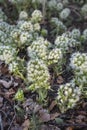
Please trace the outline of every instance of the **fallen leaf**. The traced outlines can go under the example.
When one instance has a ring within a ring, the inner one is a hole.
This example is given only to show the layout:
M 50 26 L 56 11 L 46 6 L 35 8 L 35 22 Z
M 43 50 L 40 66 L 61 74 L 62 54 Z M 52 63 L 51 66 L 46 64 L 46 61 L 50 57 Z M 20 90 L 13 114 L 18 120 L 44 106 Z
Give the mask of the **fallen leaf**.
M 71 127 L 67 127 L 66 130 L 73 130 L 73 128 Z
M 26 119 L 22 125 L 23 130 L 29 130 L 30 124 L 30 122 L 28 118 L 27 121 Z
M 50 111 L 55 107 L 57 103 L 54 101 L 52 101 L 51 105 L 49 107 L 49 111 Z
M 81 113 L 81 115 L 85 115 L 86 116 L 87 115 L 86 111 L 80 111 L 76 112 L 80 115 Z
M 45 110 L 43 109 L 39 111 L 39 117 L 42 122 L 46 122 L 50 121 L 50 114 L 47 114 L 49 113 Z
M 10 88 L 13 82 L 13 78 L 11 76 L 11 80 L 8 82 L 4 80 L 0 80 L 0 84 L 1 84 L 6 88 Z
M 59 118 L 55 118 L 56 123 L 59 124 L 63 124 L 63 122 L 64 124 L 63 119 Z
M 0 72 L 3 74 L 7 74 L 8 72 L 8 66 L 2 61 L 0 61 Z
M 86 118 L 86 116 L 82 115 L 78 115 L 76 118 L 76 122 L 79 123 L 83 123 Z
M 41 106 L 37 104 L 34 109 L 33 112 L 36 113 L 41 109 L 42 109 L 42 106 Z
M 55 112 L 57 113 L 51 114 L 50 115 L 50 120 L 53 120 L 61 114 L 59 113 Z
M 58 76 L 57 81 L 58 84 L 60 84 L 64 82 L 64 80 L 62 76 Z

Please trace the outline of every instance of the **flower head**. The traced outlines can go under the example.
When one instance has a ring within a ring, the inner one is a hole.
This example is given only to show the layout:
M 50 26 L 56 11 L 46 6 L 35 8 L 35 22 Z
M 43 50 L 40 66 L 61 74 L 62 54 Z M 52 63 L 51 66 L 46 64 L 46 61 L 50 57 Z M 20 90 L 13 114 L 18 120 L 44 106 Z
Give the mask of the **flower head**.
M 42 13 L 40 10 L 34 10 L 34 12 L 32 14 L 31 20 L 34 22 L 41 22 L 42 18 L 43 18 Z
M 69 8 L 67 8 L 63 9 L 60 13 L 60 18 L 64 20 L 65 20 L 69 17 L 70 13 L 71 12 Z
M 71 108 L 73 108 L 76 104 L 77 101 L 79 101 L 79 98 L 81 94 L 81 92 L 78 86 L 77 88 L 74 83 L 70 82 L 71 83 L 67 83 L 59 86 L 61 87 L 58 89 L 58 96 L 57 97 L 58 105 L 60 109 L 60 110 L 62 113 L 66 111 Z

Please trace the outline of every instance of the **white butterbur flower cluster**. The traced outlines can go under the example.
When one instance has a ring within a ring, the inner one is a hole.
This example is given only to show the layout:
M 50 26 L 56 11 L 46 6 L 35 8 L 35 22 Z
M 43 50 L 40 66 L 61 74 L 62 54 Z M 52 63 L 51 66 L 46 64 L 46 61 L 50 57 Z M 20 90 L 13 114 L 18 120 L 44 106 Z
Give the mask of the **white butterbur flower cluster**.
M 40 43 L 40 45 L 43 44 L 48 48 L 52 47 L 52 43 L 50 42 L 46 39 L 43 38 L 45 37 L 40 36 L 35 39 L 39 42 L 37 43 Z
M 75 40 L 76 39 L 70 38 L 66 35 L 66 38 L 64 33 L 64 36 L 62 33 L 62 35 L 57 37 L 55 41 L 55 44 L 56 46 L 64 51 L 70 50 L 69 49 L 70 47 L 74 47 L 78 45 L 80 43 Z
M 87 53 L 83 53 L 77 52 L 75 53 L 73 53 L 70 59 L 70 65 L 72 68 L 73 69 L 76 71 L 82 70 L 81 71 L 85 72 L 87 67 Z
M 25 24 L 25 28 L 23 25 L 21 28 L 21 29 L 16 28 L 15 27 L 11 33 L 11 37 L 12 37 L 14 42 L 19 44 L 18 45 L 18 46 L 25 45 L 30 43 L 31 40 L 32 42 L 32 34 L 27 31 L 23 31 L 22 29 L 27 28 L 24 30 L 28 30 L 29 29 Z
M 63 0 L 63 5 L 68 5 L 69 4 L 69 0 Z
M 32 14 L 31 21 L 33 22 L 37 22 L 35 23 L 40 22 L 41 22 L 42 18 L 43 18 L 42 13 L 40 10 L 34 10 L 34 12 Z
M 40 27 L 41 28 L 39 23 L 36 23 L 33 25 L 34 31 L 40 31 Z
M 14 60 L 14 56 L 16 53 L 15 49 L 9 46 L 3 46 L 5 45 L 1 46 L 0 47 L 0 60 L 5 61 L 6 64 L 8 64 Z
M 57 5 L 57 10 L 60 11 L 63 9 L 63 5 L 60 1 Z
M 78 29 L 73 29 L 71 33 L 72 37 L 75 39 L 79 39 L 81 34 L 80 30 Z
M 45 45 L 40 43 L 37 39 L 36 41 L 35 41 L 29 46 L 27 50 L 28 50 L 28 56 L 32 58 L 38 57 L 38 58 L 43 60 L 46 61 L 47 57 L 47 49 Z
M 52 26 L 56 28 L 56 31 L 57 33 L 66 31 L 67 28 L 66 27 L 63 23 L 63 22 L 58 19 L 59 18 L 54 17 L 52 19 L 51 17 L 51 22 Z
M 78 88 L 80 87 L 74 86 L 76 85 L 72 82 L 68 83 L 67 83 L 59 86 L 61 87 L 58 89 L 58 94 L 57 99 L 58 105 L 60 109 L 61 112 L 63 113 L 69 109 L 74 107 L 76 105 L 77 101 L 79 101 L 81 93 L 80 89 Z
M 84 4 L 81 9 L 82 14 L 83 16 L 87 16 L 87 4 Z
M 24 43 L 28 43 L 28 42 L 32 41 L 32 35 L 31 35 L 27 32 L 21 32 L 20 38 L 20 42 L 23 46 Z
M 55 64 L 60 62 L 60 64 L 63 57 L 61 49 L 54 49 L 51 51 L 50 52 L 48 56 L 48 65 L 50 65 Z
M 34 32 L 33 31 L 33 23 L 32 25 L 31 21 L 19 21 L 18 24 L 18 28 L 22 31 Z
M 10 37 L 10 32 L 13 30 L 14 26 L 13 25 L 9 25 L 8 23 L 2 21 L 1 23 L 0 21 L 0 43 L 3 45 L 8 45 L 12 43 L 12 37 Z
M 28 13 L 25 11 L 21 11 L 19 15 L 19 20 L 27 20 L 28 18 Z
M 71 12 L 69 8 L 67 8 L 63 9 L 60 13 L 60 18 L 64 20 L 65 20 L 69 17 L 70 13 Z
M 57 3 L 56 0 L 51 0 L 48 2 L 48 6 L 51 10 L 56 8 Z
M 18 68 L 18 63 L 14 61 L 11 61 L 13 62 L 9 64 L 8 68 L 11 73 L 15 72 Z
M 63 10 L 63 9 L 65 5 L 61 0 L 50 0 L 47 2 L 47 6 L 51 11 L 55 10 L 59 12 L 62 10 Z
M 74 70 L 75 80 L 76 83 L 79 87 L 81 87 L 79 86 L 84 87 L 85 84 L 87 84 L 87 53 L 82 53 L 78 52 L 73 54 L 72 55 L 70 59 L 70 65 L 73 70 Z
M 27 78 L 30 83 L 32 83 L 30 87 L 30 88 L 35 90 L 39 88 L 43 88 L 48 89 L 50 88 L 50 86 L 48 82 L 48 81 L 50 77 L 49 71 L 48 70 L 48 66 L 47 68 L 46 64 L 43 64 L 45 63 L 41 60 L 37 58 L 35 59 L 31 59 L 27 64 Z
M 12 38 L 14 43 L 16 43 L 20 48 L 22 44 L 23 45 L 30 45 L 30 43 L 34 40 L 32 39 L 36 39 L 38 37 L 39 33 L 38 32 L 40 31 L 41 27 L 40 28 L 40 23 L 37 22 L 40 22 L 42 17 L 42 13 L 38 10 L 35 10 L 32 14 L 31 18 L 30 19 L 30 20 L 27 19 L 27 15 L 26 18 L 22 18 L 24 19 L 20 18 L 21 17 L 23 16 L 19 16 L 19 20 L 17 23 L 17 24 L 11 32 L 10 34 Z M 25 12 L 20 12 L 23 13 Z M 33 21 L 34 20 L 36 21 Z

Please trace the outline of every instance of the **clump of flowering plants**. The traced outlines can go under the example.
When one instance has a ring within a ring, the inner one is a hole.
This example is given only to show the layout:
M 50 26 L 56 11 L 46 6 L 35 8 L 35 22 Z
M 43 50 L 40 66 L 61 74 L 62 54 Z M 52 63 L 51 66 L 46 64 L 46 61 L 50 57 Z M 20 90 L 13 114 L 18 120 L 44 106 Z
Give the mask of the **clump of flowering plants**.
M 86 85 L 87 85 L 86 80 L 87 82 L 87 70 L 86 72 L 87 64 L 87 54 L 85 53 L 80 53 L 79 50 L 80 46 L 87 41 L 87 29 L 86 29 L 81 32 L 79 28 L 72 28 L 70 29 L 66 28 L 72 26 L 69 24 L 73 21 L 70 18 L 71 15 L 73 10 L 71 10 L 69 6 L 70 2 L 67 0 L 54 0 L 44 1 L 40 0 L 34 1 L 29 0 L 22 1 L 24 0 L 8 0 L 15 5 L 18 10 L 19 16 L 17 21 L 12 25 L 6 22 L 7 21 L 7 17 L 1 8 L 0 11 L 0 60 L 4 61 L 8 66 L 8 69 L 10 73 L 16 76 L 18 76 L 24 81 L 26 85 L 28 90 L 31 91 L 35 92 L 38 94 L 37 98 L 40 104 L 47 101 L 48 92 L 51 88 L 51 81 L 50 81 L 52 76 L 51 74 L 52 72 L 55 78 L 56 76 L 55 80 L 62 72 L 63 75 L 63 71 L 67 71 L 68 66 L 72 69 L 73 74 L 73 78 L 68 82 L 64 84 L 59 85 L 59 88 L 58 88 L 56 100 L 59 108 L 62 113 L 66 112 L 69 109 L 74 107 L 80 99 L 81 95 L 85 93 L 85 95 L 87 95 L 87 91 L 85 91 Z M 22 89 L 18 89 L 14 99 L 18 101 L 24 101 L 24 96 L 23 91 Z M 86 18 L 85 17 L 87 11 L 86 9 L 86 5 L 83 5 L 80 11 L 81 11 L 82 17 Z M 29 13 L 28 9 L 29 5 L 29 3 L 32 8 Z M 77 52 L 72 53 L 74 49 L 79 51 Z M 66 70 L 63 69 L 63 67 L 66 67 Z M 39 8 L 41 9 L 42 7 L 42 12 Z M 21 52 L 23 52 L 22 56 Z M 67 56 L 68 54 L 68 58 L 67 60 Z
M 58 89 L 58 94 L 57 99 L 58 105 L 60 109 L 61 112 L 63 113 L 69 109 L 74 107 L 76 105 L 77 101 L 79 101 L 81 93 L 80 89 L 78 89 L 80 88 L 74 85 L 76 84 L 72 81 L 69 83 L 67 83 L 59 86 L 61 87 Z
M 76 84 L 80 87 L 84 94 L 84 96 L 86 92 L 87 94 L 86 90 L 87 80 L 87 68 L 86 70 L 87 66 L 87 53 L 83 53 L 78 52 L 74 53 L 73 53 L 70 59 L 70 65 L 73 70 L 74 70 L 75 80 Z

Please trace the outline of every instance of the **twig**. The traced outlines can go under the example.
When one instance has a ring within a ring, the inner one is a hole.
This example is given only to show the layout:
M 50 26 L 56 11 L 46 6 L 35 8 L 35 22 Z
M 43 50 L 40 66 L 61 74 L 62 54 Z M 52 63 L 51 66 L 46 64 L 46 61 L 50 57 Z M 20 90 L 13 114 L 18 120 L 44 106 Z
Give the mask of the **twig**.
M 3 130 L 5 130 L 3 128 L 2 117 L 0 113 L 0 129 Z
M 11 127 L 14 120 L 16 116 L 16 113 L 13 117 L 13 118 L 8 129 L 9 130 L 10 130 Z
M 63 124 L 51 123 L 53 122 L 47 124 L 54 125 L 60 127 L 71 127 L 69 126 L 76 127 L 87 127 L 87 124 L 66 124 L 68 123 L 64 124 Z

